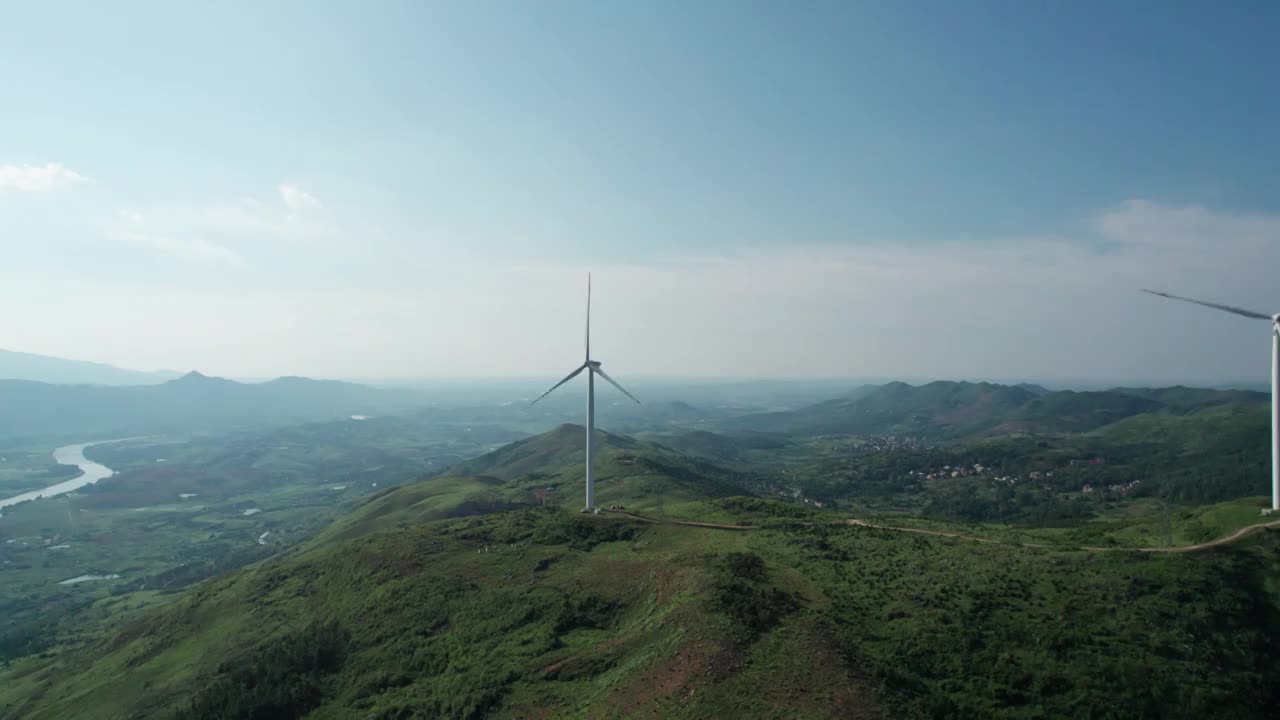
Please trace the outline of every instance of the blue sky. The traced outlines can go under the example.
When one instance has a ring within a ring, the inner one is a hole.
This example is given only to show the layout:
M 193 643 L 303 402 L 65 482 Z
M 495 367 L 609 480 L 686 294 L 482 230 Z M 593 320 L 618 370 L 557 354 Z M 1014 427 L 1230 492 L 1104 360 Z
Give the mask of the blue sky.
M 1273 3 L 621 3 L 220 3 L 199 9 L 164 3 L 28 3 L 8 9 L 0 33 L 0 252 L 0 347 L 126 364 L 247 375 L 295 373 L 353 377 L 552 374 L 576 355 L 582 274 L 596 270 L 601 342 L 633 373 L 1251 380 L 1266 377 L 1266 329 L 1133 295 L 1133 287 L 1150 285 L 1280 311 L 1269 270 L 1280 258 L 1280 98 L 1280 8 Z

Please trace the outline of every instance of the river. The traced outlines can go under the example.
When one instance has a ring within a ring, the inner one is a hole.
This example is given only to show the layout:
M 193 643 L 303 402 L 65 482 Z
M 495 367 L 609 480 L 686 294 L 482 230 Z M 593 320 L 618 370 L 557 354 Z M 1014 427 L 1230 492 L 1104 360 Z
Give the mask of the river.
M 39 490 L 32 491 L 5 499 L 0 499 L 0 509 L 31 500 L 52 497 L 73 491 L 113 475 L 113 471 L 104 465 L 88 460 L 83 453 L 85 448 L 96 445 L 120 441 L 133 438 L 118 439 L 77 444 L 59 447 L 53 451 L 53 458 L 58 464 L 79 466 L 81 475 Z

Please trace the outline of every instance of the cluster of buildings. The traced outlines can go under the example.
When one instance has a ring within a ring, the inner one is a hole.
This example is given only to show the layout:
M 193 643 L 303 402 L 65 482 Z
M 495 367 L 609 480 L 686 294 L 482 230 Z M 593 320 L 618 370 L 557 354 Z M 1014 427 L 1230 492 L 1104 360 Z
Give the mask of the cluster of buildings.
M 1072 466 L 1097 466 L 1105 464 L 1105 460 L 1100 457 L 1096 457 L 1085 460 L 1076 460 L 1074 459 L 1068 462 Z
M 853 450 L 863 453 L 903 450 L 918 450 L 926 446 L 920 439 L 910 436 L 863 436 L 852 435 L 848 436 L 833 436 L 822 438 L 830 451 Z
M 877 451 L 908 450 L 918 449 L 923 445 L 919 439 L 909 436 L 875 436 L 864 438 L 860 446 L 866 449 Z
M 1045 489 L 1050 489 L 1050 485 L 1044 482 L 1054 477 L 1054 471 L 1030 471 L 1024 475 L 1009 475 L 995 476 L 991 467 L 976 463 L 972 465 L 945 465 L 939 469 L 909 471 L 907 475 L 921 480 L 935 481 L 983 475 L 991 476 L 992 483 L 1012 486 L 1024 480 L 1041 483 Z M 1097 496 L 1101 495 L 1120 496 L 1127 495 L 1140 484 L 1141 480 L 1134 480 L 1129 482 L 1100 485 L 1085 484 L 1081 489 L 1082 494 Z M 1083 460 L 1070 460 L 1069 465 L 1073 467 L 1085 467 L 1105 465 L 1105 460 L 1100 457 Z
M 983 475 L 993 475 L 992 468 L 979 463 L 967 466 L 961 465 L 944 465 L 941 469 L 916 471 L 909 471 L 907 475 L 928 481 L 942 480 Z M 1022 476 L 1014 475 L 1005 475 L 991 477 L 993 483 L 1008 485 L 1012 486 L 1022 480 Z M 1054 477 L 1054 471 L 1030 471 L 1025 478 L 1032 481 L 1043 481 Z
M 985 474 L 991 469 L 977 462 L 971 466 L 953 465 L 944 465 L 941 469 L 930 471 L 909 471 L 907 475 L 932 481 L 953 478 L 965 477 Z
M 1113 495 L 1126 495 L 1140 484 L 1141 480 L 1136 479 L 1127 483 L 1115 484 L 1109 484 L 1104 487 L 1100 485 L 1095 487 L 1090 484 L 1085 484 L 1082 489 L 1083 494 L 1098 494 L 1109 493 Z

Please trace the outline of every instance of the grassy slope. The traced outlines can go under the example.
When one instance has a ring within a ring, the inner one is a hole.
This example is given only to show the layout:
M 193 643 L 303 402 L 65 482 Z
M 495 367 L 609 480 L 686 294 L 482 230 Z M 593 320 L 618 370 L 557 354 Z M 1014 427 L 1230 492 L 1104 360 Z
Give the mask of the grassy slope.
M 1280 533 L 1268 532 L 1237 547 L 1177 557 L 1042 550 L 818 524 L 741 533 L 645 524 L 546 509 L 422 523 L 337 540 L 322 538 L 284 557 L 199 585 L 180 602 L 149 615 L 79 657 L 19 665 L 0 686 L 0 717 L 164 717 L 228 683 L 235 670 L 268 656 L 318 622 L 333 622 L 347 634 L 340 663 L 322 675 L 310 717 L 633 717 L 715 718 L 726 717 L 1034 717 L 1091 714 L 1100 717 L 1260 717 L 1280 660 L 1276 560 Z M 739 599 L 744 589 L 781 588 L 783 608 L 759 624 L 726 605 L 726 590 Z M 726 555 L 735 552 L 754 553 L 766 561 L 762 580 L 726 585 Z
M 636 525 L 609 519 L 572 517 L 552 510 L 453 521 L 377 533 L 336 543 L 320 542 L 292 557 L 203 584 L 182 601 L 135 624 L 82 660 L 19 671 L 0 696 L 0 708 L 22 696 L 37 697 L 36 703 L 7 705 L 20 717 L 163 717 L 183 707 L 193 690 L 208 684 L 222 661 L 248 657 L 317 619 L 337 621 L 354 639 L 341 669 L 325 682 L 333 691 L 313 711 L 312 717 L 400 717 L 411 711 L 446 717 L 587 717 L 623 717 L 641 703 L 665 717 L 721 717 L 723 709 L 749 701 L 756 717 L 875 717 L 875 694 L 842 669 L 816 610 L 799 613 L 755 643 L 706 599 L 717 570 L 711 556 L 743 547 L 744 535 Z M 809 665 L 815 649 L 832 661 L 814 672 Z M 772 568 L 776 580 L 794 585 L 786 569 Z M 42 683 L 62 678 L 68 682 L 49 688 Z
M 81 652 L 25 659 L 0 675 L 0 717 L 168 717 L 196 696 L 195 717 L 217 717 L 218 698 L 246 698 L 246 680 L 235 668 L 265 668 L 260 684 L 311 708 L 313 717 L 623 717 L 637 707 L 653 717 L 1031 717 L 1091 714 L 1101 717 L 1254 716 L 1280 678 L 1279 531 L 1265 531 L 1236 546 L 1176 557 L 1029 548 L 783 520 L 807 511 L 754 500 L 697 500 L 733 492 L 733 474 L 646 443 L 604 435 L 600 464 L 601 501 L 653 512 L 664 497 L 667 516 L 770 525 L 771 529 L 739 533 L 643 524 L 541 508 L 463 518 L 452 517 L 533 503 L 535 488 L 552 488 L 551 504 L 575 507 L 580 487 L 581 429 L 568 427 L 509 447 L 462 468 L 472 474 L 435 478 L 381 494 L 310 542 L 246 570 L 199 584 L 177 601 L 154 610 L 110 606 L 143 597 L 102 600 L 89 611 L 99 624 L 82 635 L 95 641 Z M 1076 531 L 1046 531 L 1034 537 L 1078 545 L 1109 537 L 1121 544 L 1155 544 L 1171 524 L 1178 542 L 1244 523 L 1249 507 L 1229 502 L 1170 522 L 1141 506 L 1131 517 L 1114 514 Z M 766 561 L 760 578 L 726 578 L 726 557 L 733 552 L 755 553 Z M 222 706 L 225 718 L 245 715 L 245 706 Z M 988 528 L 990 536 L 1012 540 L 1014 531 Z M 120 633 L 117 618 L 140 617 Z

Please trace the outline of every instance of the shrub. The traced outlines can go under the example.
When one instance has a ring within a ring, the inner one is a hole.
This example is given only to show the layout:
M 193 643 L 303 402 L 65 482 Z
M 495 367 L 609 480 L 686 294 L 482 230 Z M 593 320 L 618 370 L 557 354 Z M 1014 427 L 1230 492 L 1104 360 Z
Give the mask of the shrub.
M 753 638 L 775 626 L 782 618 L 796 609 L 798 604 L 792 595 L 766 584 L 767 577 L 763 560 L 753 553 L 731 553 L 725 557 L 714 588 L 716 604 L 728 615 L 741 625 L 748 636 Z
M 324 677 L 340 669 L 349 651 L 351 641 L 349 633 L 335 623 L 317 623 L 303 630 L 268 641 L 240 661 L 220 665 L 213 681 L 193 699 L 191 705 L 180 717 L 204 720 L 208 719 L 281 720 L 301 717 L 325 699 Z

